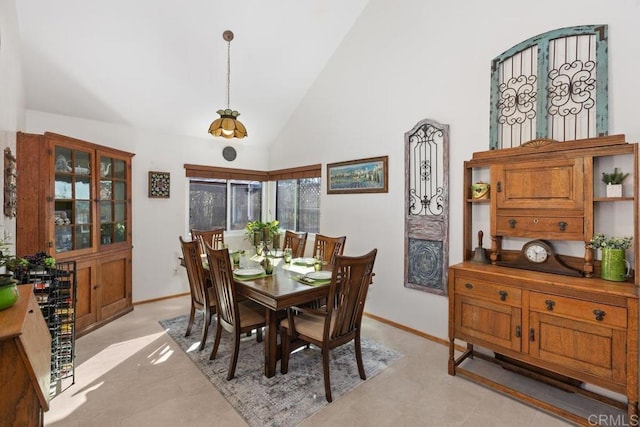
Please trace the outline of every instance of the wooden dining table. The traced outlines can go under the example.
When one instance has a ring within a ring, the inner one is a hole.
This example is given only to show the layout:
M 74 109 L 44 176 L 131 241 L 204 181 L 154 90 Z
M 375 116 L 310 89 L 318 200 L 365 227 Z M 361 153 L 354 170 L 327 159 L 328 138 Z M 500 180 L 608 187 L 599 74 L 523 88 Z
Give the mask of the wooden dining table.
M 277 362 L 281 356 L 280 346 L 278 342 L 278 320 L 284 317 L 284 310 L 294 305 L 298 305 L 328 296 L 329 290 L 328 283 L 320 285 L 309 285 L 296 281 L 296 277 L 314 269 L 297 268 L 294 264 L 287 265 L 281 260 L 274 269 L 272 275 L 255 278 L 242 278 L 234 275 L 237 294 L 245 297 L 260 304 L 266 308 L 266 328 L 264 336 L 264 375 L 269 378 L 275 375 Z M 255 263 L 254 267 L 259 264 Z

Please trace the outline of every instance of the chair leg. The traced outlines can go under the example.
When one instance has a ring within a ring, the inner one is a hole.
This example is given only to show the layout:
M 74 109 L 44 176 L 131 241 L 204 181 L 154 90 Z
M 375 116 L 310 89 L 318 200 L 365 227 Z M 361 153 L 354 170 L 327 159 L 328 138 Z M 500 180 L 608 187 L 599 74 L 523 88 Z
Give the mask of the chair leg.
M 209 324 L 210 316 L 210 309 L 205 308 L 204 312 L 203 313 L 203 324 L 201 340 L 200 345 L 198 350 L 200 351 L 204 349 L 206 340 L 208 333 Z
M 212 351 L 210 355 L 209 360 L 211 360 L 215 359 L 219 345 L 221 336 L 222 334 L 222 327 L 220 322 L 217 322 L 216 333 L 214 344 Z
M 290 351 L 289 346 L 290 338 L 288 334 L 288 329 L 281 326 L 280 334 L 281 338 L 281 373 L 285 375 L 288 371 L 288 364 L 290 355 Z
M 186 330 L 185 337 L 186 337 L 190 335 L 191 331 L 194 321 L 195 311 L 195 307 L 192 302 L 187 328 Z
M 327 402 L 332 402 L 331 388 L 330 383 L 329 360 L 329 352 L 328 348 L 323 348 L 322 351 L 323 365 L 323 369 L 325 389 L 325 394 Z
M 361 334 L 357 333 L 354 340 L 356 360 L 357 362 L 359 374 L 361 379 L 366 380 L 366 376 L 363 364 L 361 348 L 361 344 L 360 335 Z
M 239 348 L 240 340 L 240 333 L 235 331 L 234 336 L 234 347 L 231 359 L 228 373 L 227 378 L 228 381 L 234 378 L 238 357 Z
M 264 328 L 261 327 L 257 328 L 256 337 L 256 341 L 259 343 L 263 341 L 263 329 Z

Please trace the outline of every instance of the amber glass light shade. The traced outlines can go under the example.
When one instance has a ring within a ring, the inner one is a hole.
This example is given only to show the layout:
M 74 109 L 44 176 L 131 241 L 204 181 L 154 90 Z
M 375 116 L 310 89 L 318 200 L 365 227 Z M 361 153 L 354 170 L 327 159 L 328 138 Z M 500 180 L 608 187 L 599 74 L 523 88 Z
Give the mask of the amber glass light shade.
M 210 134 L 217 137 L 223 137 L 228 139 L 233 138 L 243 138 L 247 136 L 247 132 L 245 126 L 236 118 L 241 114 L 234 110 L 234 111 L 228 109 L 216 111 L 220 114 L 220 118 L 214 120 L 210 126 L 209 131 Z

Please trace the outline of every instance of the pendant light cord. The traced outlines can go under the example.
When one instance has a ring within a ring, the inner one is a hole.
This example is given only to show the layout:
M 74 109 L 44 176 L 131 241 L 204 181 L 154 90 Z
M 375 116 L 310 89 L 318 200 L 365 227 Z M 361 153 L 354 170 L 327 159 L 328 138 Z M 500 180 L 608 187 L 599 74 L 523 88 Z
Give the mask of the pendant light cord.
M 228 41 L 227 64 L 227 109 L 229 109 L 230 103 L 230 45 L 231 41 Z

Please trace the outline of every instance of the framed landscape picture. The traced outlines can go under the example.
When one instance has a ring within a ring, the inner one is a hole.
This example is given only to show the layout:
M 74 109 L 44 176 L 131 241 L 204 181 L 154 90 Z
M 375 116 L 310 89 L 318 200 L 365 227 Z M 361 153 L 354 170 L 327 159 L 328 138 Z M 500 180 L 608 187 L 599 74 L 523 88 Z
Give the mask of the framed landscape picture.
M 388 156 L 377 157 L 327 164 L 327 194 L 364 193 L 384 193 L 388 192 Z

